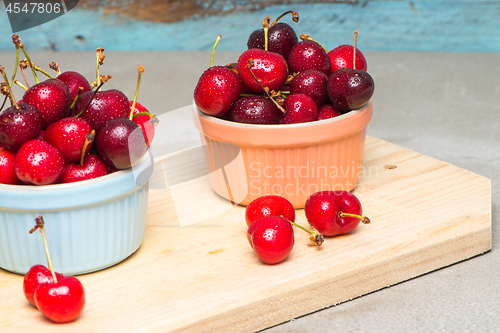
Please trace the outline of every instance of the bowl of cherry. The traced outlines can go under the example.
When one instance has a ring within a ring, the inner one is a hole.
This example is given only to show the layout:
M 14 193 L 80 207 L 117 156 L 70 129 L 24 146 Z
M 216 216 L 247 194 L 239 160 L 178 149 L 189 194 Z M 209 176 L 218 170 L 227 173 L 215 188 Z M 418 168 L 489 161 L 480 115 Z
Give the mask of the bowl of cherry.
M 341 45 L 329 51 L 308 35 L 302 34 L 299 39 L 290 25 L 277 21 L 282 17 L 291 12 L 294 21 L 298 22 L 298 13 L 288 11 L 271 23 L 269 17 L 265 18 L 261 28 L 249 35 L 247 50 L 241 53 L 236 62 L 222 66 L 213 66 L 214 53 L 221 36 L 217 37 L 210 66 L 200 77 L 194 91 L 194 100 L 192 110 L 194 123 L 200 133 L 211 186 L 216 193 L 232 202 L 246 206 L 253 200 L 264 195 L 274 195 L 286 197 L 297 208 L 303 208 L 305 200 L 313 193 L 324 190 L 336 191 L 341 190 L 350 191 L 357 185 L 361 173 L 367 126 L 372 116 L 374 85 L 374 79 L 368 74 L 366 59 L 356 46 L 358 32 L 354 32 L 353 45 Z
M 117 89 L 100 89 L 111 76 L 99 74 L 99 66 L 103 64 L 104 49 L 98 48 L 96 52 L 97 80 L 90 82 L 78 72 L 70 71 L 61 72 L 57 64 L 49 64 L 57 73 L 51 74 L 27 60 L 21 63 L 25 84 L 7 77 L 4 67 L 0 66 L 0 71 L 4 79 L 2 90 L 7 101 L 0 109 L 0 268 L 24 275 L 33 265 L 46 264 L 44 241 L 28 234 L 35 218 L 43 215 L 54 269 L 60 273 L 71 275 L 83 274 L 107 268 L 124 260 L 139 248 L 143 239 L 147 214 L 149 179 L 154 170 L 149 145 L 154 135 L 155 117 L 136 100 L 143 66 L 138 67 L 137 91 L 133 100 Z M 25 90 L 21 99 L 16 100 L 11 85 L 14 81 Z M 13 39 L 18 53 L 20 49 L 28 56 L 18 36 L 14 34 Z

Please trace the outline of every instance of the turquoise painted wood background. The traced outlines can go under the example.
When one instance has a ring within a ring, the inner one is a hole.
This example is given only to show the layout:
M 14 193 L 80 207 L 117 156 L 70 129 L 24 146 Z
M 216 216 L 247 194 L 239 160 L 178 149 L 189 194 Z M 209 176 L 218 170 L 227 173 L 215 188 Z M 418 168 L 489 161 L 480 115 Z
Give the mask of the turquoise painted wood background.
M 223 35 L 218 50 L 245 50 L 248 36 L 252 31 L 261 27 L 262 19 L 268 15 L 273 19 L 289 9 L 299 12 L 300 20 L 295 25 L 288 16 L 282 20 L 291 24 L 298 33 L 307 33 L 330 49 L 344 43 L 352 43 L 353 32 L 357 29 L 359 33 L 358 47 L 364 51 L 417 51 L 448 52 L 500 52 L 500 2 L 467 0 L 457 1 L 400 1 L 392 0 L 340 1 L 293 1 L 273 0 L 207 1 L 187 0 L 183 1 L 139 0 L 115 1 L 81 0 L 75 8 L 64 15 L 50 22 L 18 33 L 27 47 L 32 50 L 81 51 L 103 47 L 107 50 L 133 51 L 156 50 L 198 50 L 202 51 L 211 50 L 217 34 Z M 12 34 L 3 2 L 0 2 L 0 50 L 14 50 L 10 38 Z

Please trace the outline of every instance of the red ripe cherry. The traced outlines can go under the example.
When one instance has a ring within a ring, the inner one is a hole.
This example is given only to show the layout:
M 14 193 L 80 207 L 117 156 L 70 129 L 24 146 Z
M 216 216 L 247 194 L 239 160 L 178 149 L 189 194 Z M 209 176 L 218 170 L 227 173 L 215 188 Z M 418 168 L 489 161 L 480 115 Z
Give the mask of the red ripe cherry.
M 46 267 L 42 265 L 33 265 L 28 271 L 25 275 L 23 282 L 23 291 L 26 298 L 31 305 L 36 306 L 34 298 L 35 291 L 41 284 L 50 283 L 54 283 L 54 280 L 51 271 Z M 60 273 L 55 273 L 57 279 L 60 280 L 64 278 L 64 275 Z
M 73 71 L 65 71 L 57 76 L 57 78 L 66 84 L 70 92 L 71 97 L 71 101 L 73 102 L 78 93 L 79 89 L 82 88 L 81 94 L 86 92 L 91 91 L 91 87 L 87 79 L 81 74 L 77 72 Z
M 71 95 L 69 90 L 65 83 L 57 79 L 48 79 L 32 86 L 24 93 L 22 100 L 24 102 L 34 106 L 39 110 L 42 118 L 42 129 L 46 128 L 52 123 L 69 115 L 71 103 Z
M 89 123 L 89 122 L 82 118 L 78 117 L 67 117 L 49 125 L 45 132 L 44 139 L 59 150 L 62 154 L 66 162 L 71 162 L 80 161 L 87 135 L 92 132 L 92 128 Z M 89 153 L 91 146 L 87 144 L 85 154 Z
M 362 207 L 360 202 L 355 195 L 347 191 L 322 191 L 311 194 L 306 201 L 304 209 L 306 217 L 310 225 L 321 233 L 326 236 L 334 236 L 348 233 L 357 227 L 360 222 L 369 223 L 369 219 L 362 216 Z
M 336 108 L 330 104 L 323 104 L 319 109 L 318 116 L 318 120 L 322 120 L 336 117 L 341 115 L 342 113 Z
M 268 36 L 268 51 L 274 52 L 279 54 L 286 58 L 290 52 L 294 45 L 298 43 L 298 38 L 293 28 L 286 23 L 280 22 L 269 27 Z M 258 29 L 250 34 L 247 44 L 248 49 L 256 48 L 265 49 L 265 39 L 264 29 Z
M 318 119 L 318 108 L 316 104 L 312 98 L 307 95 L 299 93 L 291 94 L 285 99 L 285 108 L 286 112 L 280 119 L 279 124 L 287 124 L 300 123 L 314 121 Z
M 104 162 L 98 155 L 94 154 L 88 154 L 84 159 L 82 166 L 78 163 L 67 163 L 65 170 L 63 174 L 61 182 L 64 183 L 68 183 L 86 180 L 95 178 L 103 176 L 108 174 L 107 166 Z
M 133 116 L 132 121 L 136 123 L 142 130 L 146 140 L 147 146 L 149 147 L 154 137 L 155 133 L 155 126 L 152 121 L 154 117 L 144 106 L 137 102 L 136 101 L 135 107 L 133 112 Z M 134 101 L 130 101 L 131 107 Z M 145 113 L 140 115 L 139 113 Z
M 15 157 L 14 153 L 0 146 L 0 184 L 4 184 L 15 185 L 19 183 L 19 180 L 15 172 L 14 163 Z
M 374 91 L 374 80 L 367 72 L 348 68 L 341 68 L 334 72 L 330 77 L 327 84 L 328 96 L 333 106 L 342 111 L 348 111 L 360 108 L 367 104 L 373 95 Z
M 0 143 L 5 148 L 14 152 L 18 150 L 24 143 L 39 136 L 42 126 L 42 118 L 40 113 L 37 108 L 29 104 L 23 103 L 18 103 L 19 110 L 14 105 L 4 110 L 0 115 Z
M 319 107 L 325 103 L 328 99 L 327 84 L 328 80 L 328 76 L 324 73 L 318 70 L 314 69 L 302 71 L 295 76 L 290 83 L 290 89 L 291 93 L 302 93 L 307 95 L 311 97 L 317 105 Z
M 292 226 L 289 221 L 282 217 L 278 216 L 265 216 L 254 221 L 249 227 L 247 231 L 247 238 L 252 248 L 260 259 L 267 264 L 275 264 L 281 262 L 289 255 L 293 248 L 294 244 L 294 232 Z
M 280 216 L 290 221 L 295 222 L 295 210 L 293 206 L 290 201 L 283 197 L 279 196 L 271 195 L 262 196 L 255 199 L 246 207 L 245 212 L 245 220 L 248 226 L 249 226 L 255 221 L 260 218 L 268 216 Z
M 330 74 L 331 66 L 331 61 L 326 52 L 321 45 L 314 41 L 310 40 L 303 40 L 295 45 L 290 52 L 287 59 L 290 68 L 290 72 L 295 73 L 310 69 L 316 69 L 328 75 Z
M 65 323 L 75 320 L 80 314 L 82 312 L 85 305 L 85 292 L 83 286 L 79 280 L 72 276 L 66 276 L 54 283 L 44 283 L 39 285 L 34 294 L 35 303 L 38 309 L 48 318 L 54 322 L 59 323 Z
M 115 118 L 128 117 L 130 110 L 130 104 L 128 99 L 124 93 L 116 89 L 111 89 L 109 90 L 96 92 L 93 98 L 95 92 L 89 91 L 80 95 L 75 105 L 75 114 L 77 115 L 84 110 L 86 110 L 79 116 L 88 121 L 93 129 L 98 132 L 103 125 L 108 121 Z
M 340 68 L 345 67 L 353 69 L 355 68 L 359 70 L 367 71 L 367 64 L 366 60 L 364 56 L 359 49 L 356 49 L 356 62 L 354 68 L 353 57 L 354 46 L 345 44 L 339 46 L 328 52 L 328 55 L 330 59 L 332 64 L 331 68 L 330 73 L 331 74 Z
M 195 103 L 200 110 L 206 114 L 218 117 L 222 117 L 224 115 L 230 110 L 231 106 L 238 98 L 240 94 L 240 82 L 238 76 L 231 70 L 224 66 L 215 66 L 207 69 L 200 77 L 194 91 L 194 99 Z
M 241 54 L 237 63 L 237 71 L 242 83 L 254 92 L 261 93 L 263 92 L 261 85 L 270 89 L 271 90 L 279 90 L 287 80 L 288 76 L 288 68 L 286 60 L 283 56 L 277 53 L 267 51 L 260 49 L 249 49 Z M 250 69 L 247 67 L 249 64 L 249 60 L 251 64 Z M 252 71 L 255 77 L 252 75 Z
M 38 185 L 46 185 L 59 182 L 64 171 L 65 163 L 63 156 L 55 147 L 44 141 L 38 139 L 34 139 L 23 144 L 16 154 L 15 159 L 15 169 L 17 177 L 24 183 Z
M 252 96 L 245 96 L 238 99 L 233 105 L 227 117 L 228 120 L 241 123 L 262 124 L 277 124 L 282 113 L 274 104 L 274 103 L 262 96 L 258 95 Z

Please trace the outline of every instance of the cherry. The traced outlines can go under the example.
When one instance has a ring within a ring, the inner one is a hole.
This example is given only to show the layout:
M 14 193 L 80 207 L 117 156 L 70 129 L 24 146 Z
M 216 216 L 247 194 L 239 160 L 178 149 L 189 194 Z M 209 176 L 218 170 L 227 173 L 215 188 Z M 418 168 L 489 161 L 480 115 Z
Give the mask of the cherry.
M 71 102 L 71 95 L 67 86 L 61 80 L 55 79 L 49 79 L 31 86 L 24 94 L 22 99 L 26 103 L 36 107 L 40 112 L 42 119 L 42 129 L 47 128 L 49 124 L 68 116 L 70 111 Z
M 285 100 L 285 108 L 286 112 L 280 119 L 279 124 L 287 124 L 300 123 L 314 121 L 318 119 L 318 108 L 316 104 L 312 98 L 307 95 L 300 93 L 291 93 Z
M 15 157 L 14 153 L 6 149 L 0 145 L 0 184 L 7 184 L 14 185 L 19 184 L 19 180 L 15 172 L 14 163 Z
M 65 166 L 63 155 L 53 146 L 46 142 L 38 139 L 33 139 L 22 145 L 15 155 L 15 171 L 18 178 L 24 183 L 38 185 L 46 185 L 56 183 L 61 179 Z
M 357 48 L 356 53 L 356 63 L 354 67 L 353 58 L 354 46 L 345 44 L 339 46 L 328 52 L 328 55 L 331 60 L 332 64 L 330 74 L 331 74 L 340 68 L 345 67 L 353 69 L 356 68 L 360 70 L 367 71 L 367 63 L 365 58 L 363 54 Z
M 42 128 L 42 118 L 40 113 L 37 108 L 29 104 L 23 103 L 18 103 L 16 109 L 16 104 L 4 110 L 0 115 L 0 142 L 5 148 L 15 152 L 26 142 L 39 136 Z
M 348 233 L 357 227 L 361 220 L 364 224 L 371 223 L 368 218 L 362 216 L 362 208 L 361 204 L 355 195 L 347 191 L 322 191 L 311 194 L 306 201 L 304 209 L 305 215 L 310 225 L 325 236 L 334 236 Z
M 373 95 L 374 91 L 374 82 L 371 76 L 367 72 L 359 70 L 347 68 L 341 68 L 334 72 L 329 79 L 327 85 L 329 99 L 333 106 L 342 111 L 348 111 L 360 108 L 367 104 Z
M 262 196 L 255 199 L 246 207 L 245 212 L 245 220 L 248 226 L 249 226 L 256 220 L 262 217 L 271 216 L 279 216 L 283 217 L 289 221 L 295 222 L 295 210 L 293 206 L 290 201 L 283 197 L 279 196 L 271 195 Z
M 35 301 L 34 297 L 35 291 L 41 284 L 48 283 L 54 283 L 54 279 L 50 270 L 46 267 L 40 264 L 31 267 L 25 275 L 23 282 L 23 291 L 25 296 L 29 303 L 36 307 Z M 60 273 L 55 273 L 57 280 L 61 280 L 65 276 Z
M 82 118 L 78 117 L 67 117 L 49 125 L 45 132 L 44 139 L 59 150 L 62 154 L 66 162 L 72 162 L 81 160 L 82 153 L 86 154 L 90 151 L 91 145 L 87 145 L 84 153 L 83 150 L 87 135 L 93 130 L 89 122 Z
M 97 151 L 107 165 L 120 169 L 128 168 L 140 161 L 147 149 L 146 140 L 140 127 L 130 119 L 126 118 L 115 118 L 107 122 L 98 133 L 95 141 Z
M 87 154 L 84 159 L 83 164 L 73 163 L 67 163 L 65 170 L 63 174 L 61 182 L 64 183 L 68 183 L 91 179 L 103 176 L 108 174 L 107 166 L 104 162 L 98 155 L 94 154 Z
M 322 120 L 336 117 L 341 115 L 342 113 L 336 108 L 330 104 L 323 104 L 319 109 L 318 116 L 318 120 Z
M 81 74 L 77 72 L 73 71 L 66 71 L 55 77 L 60 80 L 66 84 L 70 92 L 72 102 L 74 101 L 81 87 L 82 89 L 80 93 L 84 93 L 90 91 L 91 91 L 91 86 L 87 79 Z
M 93 129 L 94 129 L 98 132 L 105 123 L 111 119 L 129 116 L 130 104 L 128 99 L 124 93 L 116 89 L 111 89 L 104 91 L 98 91 L 94 92 L 90 91 L 81 94 L 75 105 L 75 114 L 88 121 Z
M 330 74 L 331 66 L 331 61 L 326 52 L 320 44 L 311 40 L 303 40 L 295 45 L 290 52 L 287 58 L 291 73 L 298 73 L 305 70 L 312 69 L 318 70 L 328 75 Z
M 265 216 L 254 221 L 249 227 L 247 231 L 247 238 L 252 248 L 260 259 L 265 263 L 270 264 L 275 264 L 281 262 L 289 255 L 293 248 L 294 244 L 294 232 L 292 226 L 288 220 L 279 216 Z
M 222 36 L 218 35 L 211 56 L 210 66 L 200 77 L 194 91 L 194 102 L 200 110 L 206 114 L 218 117 L 222 117 L 230 110 L 231 106 L 240 96 L 240 80 L 237 75 L 231 69 L 226 66 L 213 66 L 213 59 L 216 47 L 221 37 Z
M 314 69 L 306 70 L 300 72 L 294 77 L 290 83 L 290 93 L 302 93 L 307 95 L 311 97 L 317 105 L 319 107 L 325 103 L 328 99 L 327 84 L 328 80 L 328 76 L 324 73 L 318 70 Z
M 134 111 L 133 112 L 133 121 L 140 126 L 146 139 L 147 146 L 149 147 L 154 137 L 155 133 L 155 127 L 158 122 L 157 118 L 149 112 L 147 108 L 140 104 L 141 103 L 136 102 Z M 130 100 L 130 104 L 132 107 L 133 102 Z
M 72 276 L 63 276 L 53 271 L 44 230 L 44 223 L 42 215 L 35 218 L 36 226 L 30 230 L 30 234 L 39 229 L 42 233 L 48 264 L 52 277 L 52 281 L 46 278 L 40 277 L 42 281 L 37 281 L 33 281 L 33 274 L 25 276 L 24 284 L 28 289 L 29 293 L 24 295 L 31 302 L 28 297 L 31 293 L 31 288 L 35 287 L 34 292 L 34 302 L 37 308 L 49 319 L 57 323 L 63 323 L 75 320 L 83 310 L 85 303 L 85 294 L 84 287 L 78 279 Z M 36 272 L 42 270 L 32 267 L 35 277 L 40 276 Z M 38 282 L 38 288 L 34 285 Z
M 251 96 L 240 97 L 233 105 L 227 117 L 228 120 L 242 123 L 261 124 L 277 124 L 282 113 L 277 108 L 274 103 L 262 96 L 258 95 Z

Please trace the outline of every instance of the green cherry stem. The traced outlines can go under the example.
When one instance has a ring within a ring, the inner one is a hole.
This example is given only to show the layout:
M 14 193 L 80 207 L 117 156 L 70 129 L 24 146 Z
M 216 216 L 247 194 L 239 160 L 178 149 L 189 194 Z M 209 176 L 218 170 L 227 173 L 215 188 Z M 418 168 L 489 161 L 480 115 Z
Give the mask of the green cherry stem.
M 356 67 L 356 55 L 357 41 L 358 31 L 357 29 L 354 33 L 353 40 L 353 45 L 354 49 L 353 50 L 353 68 L 355 71 Z
M 100 65 L 103 65 L 103 62 L 105 58 L 104 51 L 106 49 L 99 47 L 96 50 L 96 74 L 97 86 L 99 86 L 101 82 L 100 75 L 99 76 Z
M 312 246 L 313 245 L 321 246 L 324 241 L 323 235 L 320 233 L 316 233 L 296 223 L 289 220 L 288 221 L 288 222 L 297 227 L 305 231 L 311 235 L 309 244 L 308 245 Z
M 300 37 L 303 40 L 308 40 L 313 41 L 320 45 L 325 51 L 327 53 L 329 52 L 323 45 L 314 39 L 309 36 L 310 35 L 305 34 L 301 34 Z
M 356 214 L 346 213 L 340 211 L 338 214 L 339 219 L 340 218 L 347 217 L 351 217 L 359 219 L 363 224 L 367 224 L 371 223 L 370 219 L 369 218 L 365 216 L 361 216 Z
M 84 109 L 78 113 L 75 117 L 78 117 L 86 111 L 95 97 L 100 88 L 104 83 L 105 82 L 101 82 L 97 87 L 97 88 L 94 92 L 91 99 L 89 101 Z
M 61 71 L 59 66 L 58 63 L 54 62 L 52 62 L 49 64 L 49 68 L 50 68 L 55 71 L 56 71 L 56 74 L 59 75 L 61 74 Z
M 35 67 L 30 58 L 25 48 L 23 43 L 20 40 L 20 38 L 18 38 L 19 40 L 18 46 L 21 48 L 29 64 L 30 69 L 31 68 L 35 81 L 38 84 L 40 82 L 36 74 Z
M 265 51 L 268 51 L 268 44 L 269 26 L 270 18 L 268 15 L 263 21 L 262 27 L 263 27 L 264 32 L 264 36 L 265 48 L 264 46 Z
M 135 109 L 136 101 L 137 103 L 137 98 L 139 91 L 141 79 L 141 76 L 144 71 L 144 67 L 141 65 L 139 65 L 138 68 L 138 76 L 136 90 L 132 106 L 131 107 L 129 115 L 129 119 L 132 120 L 133 118 L 133 113 Z
M 84 143 L 80 161 L 80 165 L 83 165 L 84 163 L 84 159 L 86 155 L 85 153 L 88 146 L 90 144 L 94 141 L 95 137 L 95 131 L 93 128 L 92 131 L 86 135 L 85 141 Z
M 49 78 L 55 78 L 47 72 L 42 69 L 38 66 L 35 66 L 35 70 L 38 71 L 43 74 Z
M 269 27 L 271 27 L 275 25 L 281 18 L 288 14 L 290 14 L 292 15 L 292 19 L 296 24 L 299 20 L 299 16 L 297 12 L 295 11 L 288 11 L 282 14 L 278 17 L 271 23 Z
M 3 77 L 4 80 L 8 91 L 9 97 L 11 101 L 12 105 L 14 105 L 16 109 L 20 110 L 19 109 L 19 107 L 15 100 L 10 84 L 5 72 L 4 67 L 0 65 L 0 72 Z
M 221 37 L 220 33 L 217 37 L 215 42 L 213 48 L 211 55 L 210 63 L 210 67 L 213 67 L 213 61 L 216 48 L 221 38 Z
M 51 272 L 55 283 L 57 283 L 58 282 L 54 271 L 53 268 L 48 248 L 45 234 L 44 229 L 44 221 L 42 216 L 38 216 L 35 220 L 37 225 L 28 232 L 31 234 L 38 229 L 39 229 L 42 234 L 48 265 L 48 267 Z
M 14 34 L 12 37 L 12 40 L 15 45 L 16 49 L 16 60 L 14 68 L 15 68 L 10 83 L 10 85 L 12 85 L 15 79 L 17 72 L 17 65 L 19 62 L 19 47 L 18 42 L 20 41 L 18 35 Z
M 70 107 L 70 109 L 73 109 L 76 103 L 76 102 L 84 88 L 83 87 L 79 87 L 78 91 Z

